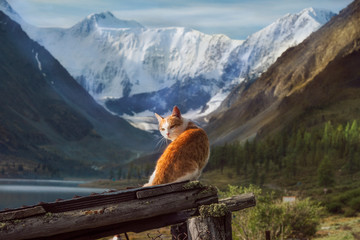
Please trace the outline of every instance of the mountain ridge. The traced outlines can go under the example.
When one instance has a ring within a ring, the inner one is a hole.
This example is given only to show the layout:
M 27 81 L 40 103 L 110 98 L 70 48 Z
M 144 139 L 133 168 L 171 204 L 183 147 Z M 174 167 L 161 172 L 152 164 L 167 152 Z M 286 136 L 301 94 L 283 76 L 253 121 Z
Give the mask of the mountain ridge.
M 261 35 L 261 31 L 244 41 L 230 39 L 223 35 L 207 35 L 191 29 L 181 28 L 128 28 L 124 29 L 100 28 L 96 31 L 89 31 L 86 26 L 83 33 L 77 31 L 73 37 L 68 29 L 31 29 L 27 31 L 31 37 L 50 50 L 80 84 L 100 103 L 105 106 L 112 112 L 125 117 L 131 122 L 134 116 L 143 116 L 150 112 L 165 114 L 176 104 L 185 112 L 192 112 L 191 116 L 198 115 L 204 116 L 218 107 L 232 87 L 248 78 L 254 80 L 288 47 L 301 42 L 305 36 L 319 27 L 320 23 L 316 25 L 313 18 L 306 12 L 317 12 L 313 9 L 305 9 L 301 13 L 286 16 L 293 19 L 287 21 L 287 26 L 300 25 L 296 22 L 302 15 L 303 25 L 310 28 L 295 40 L 293 31 L 282 36 L 277 35 L 277 27 L 262 33 L 264 37 L 268 34 L 272 34 L 272 39 L 256 38 L 257 35 Z M 329 18 L 335 14 L 323 11 L 317 14 Z M 278 42 L 276 38 L 286 38 L 286 44 L 268 44 Z M 100 15 L 90 15 L 81 22 L 88 21 L 91 17 Z M 95 38 L 99 44 L 95 45 L 90 42 Z

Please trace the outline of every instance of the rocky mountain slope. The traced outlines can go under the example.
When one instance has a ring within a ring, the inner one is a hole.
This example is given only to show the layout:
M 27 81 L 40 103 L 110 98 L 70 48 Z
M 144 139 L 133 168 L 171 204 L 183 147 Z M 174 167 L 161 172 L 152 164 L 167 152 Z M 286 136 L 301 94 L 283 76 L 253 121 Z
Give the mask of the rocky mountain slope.
M 231 105 L 227 110 L 213 115 L 207 128 L 212 138 L 219 144 L 226 141 L 243 140 L 257 136 L 260 137 L 295 124 L 305 124 L 309 127 L 328 120 L 339 121 L 359 118 L 360 114 L 358 106 L 360 102 L 360 94 L 359 90 L 360 72 L 358 66 L 359 62 L 360 22 L 360 1 L 356 0 L 316 32 L 310 35 L 307 39 L 297 46 L 289 49 L 256 81 L 252 84 L 240 86 L 232 93 Z
M 49 52 L 37 43 L 30 39 L 17 23 L 0 11 L 0 83 L 0 159 L 1 175 L 10 176 L 13 169 L 7 164 L 14 162 L 14 168 L 18 168 L 15 162 L 21 163 L 22 177 L 32 175 L 39 165 L 48 170 L 43 172 L 53 177 L 67 175 L 78 176 L 97 173 L 93 170 L 108 165 L 125 163 L 144 151 L 151 151 L 153 139 L 149 134 L 134 128 L 121 118 L 112 115 L 97 103 L 93 99 L 71 76 Z

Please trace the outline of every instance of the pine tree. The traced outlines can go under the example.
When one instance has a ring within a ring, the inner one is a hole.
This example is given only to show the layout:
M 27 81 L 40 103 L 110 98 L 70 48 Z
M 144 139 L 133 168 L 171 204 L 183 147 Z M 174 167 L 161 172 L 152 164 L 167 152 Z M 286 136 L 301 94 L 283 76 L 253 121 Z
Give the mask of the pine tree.
M 117 178 L 119 181 L 122 177 L 122 169 L 123 168 L 119 167 L 117 173 Z
M 331 163 L 329 157 L 326 155 L 321 162 L 318 168 L 318 177 L 319 185 L 321 186 L 328 187 L 333 185 L 335 181 L 334 179 L 334 175 Z
M 236 153 L 236 158 L 235 162 L 236 172 L 237 175 L 240 175 L 240 171 L 243 160 L 244 162 L 243 153 L 243 149 L 239 143 L 238 144 L 238 145 Z
M 358 137 L 358 125 L 356 120 L 354 120 L 351 125 L 349 132 L 350 143 L 354 143 L 355 142 L 357 137 Z
M 113 169 L 111 169 L 109 175 L 109 179 L 112 180 L 114 179 L 114 174 Z
M 128 180 L 132 178 L 133 173 L 134 169 L 134 166 L 132 162 L 130 165 L 130 169 L 129 167 L 127 174 L 127 178 Z
M 144 173 L 146 177 L 149 176 L 150 176 L 152 169 L 153 168 L 151 164 L 149 163 L 147 163 L 145 167 L 145 173 Z
M 227 156 L 228 158 L 227 154 L 228 156 L 227 152 L 228 154 L 228 147 L 227 143 L 222 147 L 221 152 L 221 154 L 219 160 L 221 161 L 219 162 L 220 166 L 221 174 L 223 174 L 223 170 L 227 162 Z

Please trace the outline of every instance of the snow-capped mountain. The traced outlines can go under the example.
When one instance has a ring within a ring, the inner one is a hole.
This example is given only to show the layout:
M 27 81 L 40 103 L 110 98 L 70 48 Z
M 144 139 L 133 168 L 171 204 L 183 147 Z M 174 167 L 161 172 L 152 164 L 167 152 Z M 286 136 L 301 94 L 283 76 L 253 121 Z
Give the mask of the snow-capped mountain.
M 205 105 L 208 100 L 225 85 L 221 79 L 224 64 L 228 61 L 231 52 L 244 41 L 232 40 L 224 35 L 207 35 L 192 29 L 182 28 L 147 28 L 133 21 L 122 21 L 116 18 L 109 12 L 98 14 L 92 14 L 79 23 L 68 29 L 40 29 L 28 30 L 29 35 L 47 48 L 68 70 L 87 91 L 97 100 L 116 113 L 130 115 L 148 110 L 163 113 L 167 111 L 175 104 L 179 105 L 185 111 Z M 182 94 L 181 101 L 173 95 Z M 196 96 L 200 97 L 197 101 L 193 101 Z M 192 85 L 192 91 L 187 90 Z M 120 100 L 119 104 L 113 100 Z M 188 99 L 189 103 L 184 103 Z
M 242 45 L 234 49 L 225 67 L 225 71 L 231 73 L 224 76 L 232 78 L 243 77 L 257 78 L 263 72 L 287 49 L 300 43 L 305 39 L 313 32 L 320 28 L 324 24 L 330 20 L 335 14 L 326 10 L 307 8 L 296 14 L 288 14 L 261 30 L 248 37 Z
M 287 48 L 294 46 L 302 41 L 310 34 L 331 18 L 334 14 L 328 11 L 309 8 L 304 10 L 297 14 L 289 14 L 260 31 L 250 36 L 244 41 L 230 39 L 223 35 L 207 35 L 192 29 L 184 28 L 147 28 L 136 22 L 119 20 L 109 12 L 91 15 L 69 29 L 51 28 L 24 28 L 31 37 L 46 47 L 84 88 L 98 101 L 107 107 L 111 111 L 123 116 L 148 116 L 154 112 L 163 114 L 171 109 L 176 104 L 185 112 L 191 112 L 198 116 L 213 111 L 227 95 L 232 87 L 247 78 L 254 79 L 267 69 Z

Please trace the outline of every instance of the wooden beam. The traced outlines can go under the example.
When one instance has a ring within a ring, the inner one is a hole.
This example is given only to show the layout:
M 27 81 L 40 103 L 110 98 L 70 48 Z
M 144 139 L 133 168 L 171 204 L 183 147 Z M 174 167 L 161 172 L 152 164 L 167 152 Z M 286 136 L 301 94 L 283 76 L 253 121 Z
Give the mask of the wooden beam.
M 228 198 L 222 199 L 218 202 L 226 204 L 227 208 L 232 212 L 234 211 L 238 211 L 243 209 L 256 206 L 256 201 L 255 197 L 253 193 L 246 193 L 248 194 L 243 194 L 230 197 Z
M 42 206 L 33 206 L 35 207 L 30 207 L 21 209 L 16 211 L 8 211 L 1 214 L 0 215 L 0 222 L 15 219 L 21 219 L 33 216 L 42 215 L 46 213 L 46 212 Z
M 89 229 L 95 229 L 113 225 L 125 224 L 129 222 L 152 218 L 163 215 L 171 214 L 199 207 L 198 201 L 204 202 L 208 199 L 208 203 L 217 201 L 217 193 L 216 189 L 198 186 L 193 188 L 183 188 L 179 191 L 148 198 L 130 200 L 116 204 L 111 204 L 70 211 L 53 213 L 49 212 L 44 215 L 9 221 L 2 222 L 0 233 L 0 239 L 34 239 L 45 238 L 68 233 L 82 231 L 86 232 Z M 66 203 L 66 209 L 71 206 L 70 201 Z M 78 203 L 75 198 L 74 202 L 78 208 Z M 187 183 L 182 183 L 184 187 Z
M 150 189 L 144 188 L 143 190 L 135 192 L 138 199 L 148 198 L 170 193 L 174 192 L 183 191 L 184 189 L 184 183 L 182 182 L 178 183 L 176 183 L 162 187 L 163 188 L 148 188 Z
M 144 219 L 132 221 L 124 223 L 110 225 L 102 227 L 83 230 L 75 232 L 60 234 L 49 237 L 37 238 L 31 240 L 48 240 L 52 239 L 61 240 L 65 240 L 69 239 L 76 240 L 83 240 L 98 239 L 104 237 L 116 235 L 121 233 L 130 232 L 136 232 L 136 233 L 159 228 L 173 225 L 185 222 L 190 218 L 198 215 L 196 207 L 195 209 L 181 211 L 176 213 L 172 213 Z

